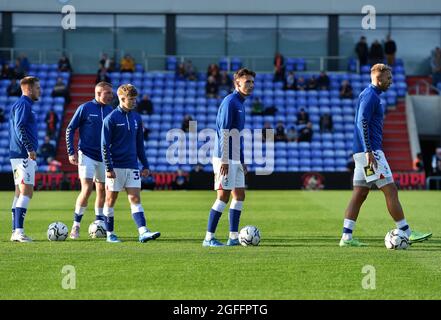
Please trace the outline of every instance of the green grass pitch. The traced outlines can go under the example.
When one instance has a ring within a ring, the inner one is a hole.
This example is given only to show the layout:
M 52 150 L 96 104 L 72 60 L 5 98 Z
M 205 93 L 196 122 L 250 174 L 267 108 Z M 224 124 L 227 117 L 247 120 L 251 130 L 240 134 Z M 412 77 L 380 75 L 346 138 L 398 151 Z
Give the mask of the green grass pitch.
M 258 247 L 204 248 L 200 245 L 205 233 L 208 213 L 215 197 L 214 191 L 165 192 L 142 192 L 142 199 L 149 227 L 162 233 L 159 239 L 143 244 L 137 242 L 137 229 L 131 217 L 125 193 L 121 193 L 115 211 L 115 230 L 124 242 L 119 244 L 109 244 L 102 239 L 88 240 L 87 227 L 93 218 L 93 195 L 82 223 L 81 239 L 77 241 L 49 242 L 46 238 L 46 228 L 52 221 L 62 221 L 71 229 L 72 210 L 78 192 L 35 192 L 25 224 L 26 233 L 34 239 L 33 243 L 10 243 L 10 208 L 13 192 L 0 192 L 0 299 L 261 299 L 441 299 L 441 196 L 440 192 L 400 191 L 400 198 L 411 228 L 423 231 L 430 230 L 435 235 L 428 241 L 414 245 L 407 250 L 391 251 L 386 249 L 383 242 L 384 234 L 395 226 L 387 211 L 382 192 L 372 191 L 362 209 L 354 235 L 370 245 L 365 248 L 339 248 L 338 243 L 342 227 L 344 210 L 351 195 L 350 191 L 248 191 L 240 226 L 248 224 L 257 225 L 261 231 L 262 241 Z M 66 274 L 61 271 L 66 264 L 75 267 L 75 289 L 62 289 Z M 218 226 L 217 237 L 224 242 L 228 234 L 228 210 L 226 209 Z M 367 265 L 373 265 L 375 272 L 363 273 L 362 268 Z M 372 289 L 364 289 L 362 284 L 367 275 Z

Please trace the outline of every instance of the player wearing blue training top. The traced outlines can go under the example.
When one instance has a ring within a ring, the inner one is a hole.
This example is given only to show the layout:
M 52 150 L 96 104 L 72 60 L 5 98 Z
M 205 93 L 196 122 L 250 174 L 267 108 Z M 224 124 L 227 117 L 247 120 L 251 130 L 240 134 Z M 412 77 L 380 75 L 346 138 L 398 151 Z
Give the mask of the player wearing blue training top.
M 93 190 L 94 181 L 96 188 L 95 213 L 95 220 L 104 220 L 103 209 L 105 198 L 105 168 L 101 154 L 101 138 L 102 124 L 105 117 L 112 111 L 112 107 L 108 105 L 111 101 L 113 96 L 111 84 L 106 82 L 99 82 L 95 87 L 95 99 L 94 99 L 79 106 L 71 120 L 66 130 L 66 144 L 70 163 L 78 166 L 78 171 L 81 184 L 81 191 L 77 198 L 75 207 L 73 227 L 71 228 L 70 238 L 75 239 L 79 238 L 80 224 L 88 203 L 88 200 Z M 74 146 L 74 133 L 79 128 L 79 134 L 78 155 L 76 154 Z
M 142 120 L 139 114 L 132 110 L 136 107 L 137 90 L 132 84 L 127 84 L 119 87 L 117 92 L 120 104 L 117 108 L 105 118 L 102 130 L 102 154 L 106 169 L 106 199 L 104 209 L 105 221 L 107 233 L 107 241 L 115 243 L 120 241 L 114 232 L 114 206 L 120 191 L 125 187 L 131 207 L 132 216 L 138 228 L 139 234 L 139 241 L 144 242 L 158 238 L 161 234 L 158 232 L 151 232 L 146 226 L 146 221 L 140 195 L 141 185 L 141 176 L 146 178 L 149 174 L 149 168 L 144 148 L 143 131 L 143 127 Z M 138 158 L 142 165 L 141 174 L 138 165 Z
M 391 68 L 383 64 L 376 64 L 371 69 L 371 77 L 372 83 L 360 93 L 355 117 L 354 140 L 353 149 L 355 165 L 353 181 L 353 194 L 345 213 L 343 233 L 340 243 L 341 247 L 352 246 L 367 246 L 351 236 L 361 207 L 367 196 L 371 187 L 374 183 L 384 193 L 388 210 L 398 228 L 402 230 L 408 235 L 411 242 L 419 242 L 427 239 L 433 234 L 411 231 L 404 216 L 403 210 L 399 201 L 397 189 L 394 183 L 392 173 L 382 149 L 383 123 L 385 108 L 382 104 L 379 95 L 390 87 L 392 80 Z
M 15 195 L 12 206 L 12 230 L 11 241 L 24 242 L 32 242 L 31 238 L 25 235 L 24 230 L 24 222 L 29 202 L 32 197 L 35 180 L 36 160 L 36 152 L 38 148 L 38 137 L 37 122 L 34 114 L 32 108 L 33 103 L 39 99 L 41 91 L 40 86 L 39 79 L 35 77 L 26 77 L 19 81 L 23 95 L 12 105 L 9 122 L 10 146 L 10 160 L 14 178 L 15 190 Z
M 245 109 L 243 104 L 246 97 L 252 94 L 254 87 L 254 82 L 255 72 L 242 68 L 237 71 L 234 75 L 234 79 L 235 91 L 224 98 L 219 108 L 216 123 L 217 130 L 215 138 L 215 146 L 213 158 L 213 167 L 215 178 L 214 189 L 217 190 L 217 198 L 210 210 L 206 235 L 202 245 L 206 247 L 216 247 L 225 245 L 215 238 L 215 231 L 219 220 L 230 198 L 230 192 L 234 196 L 230 205 L 229 216 L 229 238 L 226 245 L 232 246 L 239 245 L 238 236 L 238 232 L 240 217 L 245 197 L 245 183 L 246 167 L 244 163 L 244 154 L 243 137 L 240 137 L 240 133 L 244 129 L 245 119 Z

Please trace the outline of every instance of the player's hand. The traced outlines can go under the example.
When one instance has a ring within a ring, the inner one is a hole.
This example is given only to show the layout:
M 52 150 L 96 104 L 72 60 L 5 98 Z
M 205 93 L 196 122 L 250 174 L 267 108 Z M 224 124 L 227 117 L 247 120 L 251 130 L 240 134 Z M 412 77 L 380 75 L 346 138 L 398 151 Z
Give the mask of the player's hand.
M 112 178 L 112 179 L 116 178 L 116 175 L 114 171 L 113 170 L 111 171 L 107 171 L 106 173 L 106 177 L 108 178 Z
M 78 165 L 77 156 L 76 154 L 72 155 L 69 155 L 69 162 L 73 165 Z
M 246 164 L 242 164 L 242 168 L 243 168 L 244 175 L 247 175 L 247 171 L 248 173 L 247 168 Z
M 378 167 L 378 165 L 374 155 L 373 152 L 367 152 L 365 153 L 368 165 L 369 167 L 377 169 Z
M 30 159 L 35 161 L 37 157 L 36 152 L 34 151 L 30 151 L 29 153 L 28 151 L 28 156 Z
M 227 176 L 228 174 L 229 168 L 229 164 L 227 163 L 225 164 L 221 164 L 220 171 L 221 176 Z
M 144 169 L 141 171 L 141 175 L 142 177 L 146 177 L 150 174 L 150 170 L 148 169 Z

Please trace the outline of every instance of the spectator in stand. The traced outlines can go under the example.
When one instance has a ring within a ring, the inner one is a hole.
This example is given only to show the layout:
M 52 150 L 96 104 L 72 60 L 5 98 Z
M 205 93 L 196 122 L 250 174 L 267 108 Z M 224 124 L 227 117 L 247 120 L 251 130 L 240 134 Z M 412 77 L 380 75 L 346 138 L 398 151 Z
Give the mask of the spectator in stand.
M 110 68 L 111 60 L 107 54 L 105 53 L 103 53 L 99 62 L 100 66 L 100 71 L 103 67 L 104 68 L 107 70 Z
M 189 124 L 190 126 L 189 122 L 193 120 L 191 116 L 189 115 L 185 115 L 185 116 L 182 123 L 182 127 L 181 127 L 184 132 L 189 132 Z
M 65 55 L 63 54 L 59 60 L 58 63 L 58 71 L 63 72 L 72 72 L 71 64 L 69 58 Z
M 219 90 L 224 90 L 230 93 L 232 92 L 232 88 L 233 84 L 231 79 L 227 72 L 227 71 L 224 70 L 220 72 L 219 79 Z
M 307 85 L 306 90 L 316 90 L 317 88 L 317 80 L 315 76 L 316 75 L 312 75 L 310 79 L 307 81 Z
M 27 75 L 29 71 L 30 67 L 30 64 L 28 59 L 26 55 L 24 54 L 23 54 L 19 57 L 19 61 L 20 67 L 23 71 L 25 75 Z
M 186 80 L 186 78 L 185 65 L 182 63 L 180 63 L 177 67 L 175 76 L 176 80 Z
M 296 90 L 297 88 L 297 81 L 295 77 L 295 75 L 293 71 L 290 71 L 286 77 L 285 80 L 284 85 L 284 89 L 287 90 Z
M 197 80 L 197 72 L 194 66 L 193 65 L 191 60 L 185 60 L 184 65 L 185 72 L 185 76 L 187 80 L 193 81 Z
M 48 166 L 48 172 L 55 173 L 61 172 L 61 166 L 62 166 L 61 162 L 56 160 L 55 158 L 51 157 L 50 156 L 47 160 Z
M 148 95 L 146 94 L 145 93 L 142 97 L 142 99 L 137 105 L 137 112 L 140 114 L 142 114 L 147 115 L 145 114 L 151 115 L 153 112 L 153 104 Z
M 23 67 L 19 58 L 17 58 L 16 60 L 15 58 L 14 73 L 14 77 L 17 79 L 21 79 L 26 76 L 26 71 Z
M 387 63 L 389 66 L 393 66 L 395 63 L 395 57 L 397 49 L 396 42 L 391 39 L 391 35 L 389 33 L 386 38 L 386 40 L 384 44 L 384 52 L 386 57 Z
M 285 132 L 285 128 L 282 122 L 279 121 L 276 126 L 275 133 L 275 141 L 278 142 L 285 142 L 287 141 L 287 137 Z
M 209 98 L 217 98 L 219 93 L 219 87 L 215 80 L 214 76 L 210 75 L 207 79 L 206 85 L 205 87 L 206 93 L 206 97 Z
M 55 136 L 58 120 L 58 116 L 57 115 L 53 109 L 52 109 L 50 110 L 49 110 L 46 116 L 45 121 L 47 125 L 46 134 L 51 139 L 53 139 Z
M 340 87 L 340 98 L 343 99 L 352 99 L 353 97 L 353 90 L 348 80 L 344 80 L 342 83 L 342 85 Z
M 332 132 L 333 130 L 333 122 L 331 114 L 325 113 L 321 115 L 320 118 L 319 122 L 320 128 L 321 133 L 328 132 Z
M 419 152 L 413 162 L 413 170 L 417 172 L 424 172 L 425 170 L 425 168 L 422 154 L 420 151 L 420 154 Z
M 188 180 L 187 175 L 184 174 L 182 170 L 177 170 L 176 176 L 175 177 L 172 183 L 172 189 L 177 190 L 183 190 L 187 188 Z
M 115 72 L 116 68 L 115 60 L 112 58 L 109 59 L 109 64 L 107 68 L 106 68 L 109 73 L 111 72 Z
M 329 90 L 330 82 L 330 80 L 326 72 L 322 71 L 321 72 L 318 78 L 317 79 L 317 89 L 320 90 Z
M 313 133 L 312 124 L 311 122 L 308 122 L 305 127 L 301 128 L 299 132 L 297 141 L 300 142 L 311 142 L 312 140 Z
M 371 65 L 374 65 L 378 63 L 383 63 L 384 61 L 384 53 L 383 48 L 380 42 L 376 39 L 371 45 L 369 56 Z
M 276 53 L 274 59 L 274 76 L 273 81 L 275 82 L 284 81 L 285 77 L 285 71 L 284 58 L 280 53 Z
M 100 66 L 102 67 L 98 70 L 96 81 L 96 85 L 97 84 L 100 82 L 104 82 L 111 83 L 111 79 L 106 68 L 104 66 Z
M 306 125 L 309 121 L 309 115 L 305 110 L 304 108 L 301 108 L 299 112 L 297 114 L 297 119 L 296 124 L 299 125 Z
M 269 122 L 265 122 L 263 127 L 262 134 L 262 142 L 265 142 L 267 138 L 267 130 L 273 130 L 270 123 Z
M 253 103 L 252 101 L 252 105 L 251 114 L 254 115 L 262 115 L 264 111 L 264 107 L 259 97 L 255 97 Z
M 64 97 L 65 101 L 65 103 L 69 103 L 70 101 L 70 96 L 69 91 L 65 83 L 64 82 L 63 78 L 59 77 L 52 91 L 51 96 L 54 97 Z
M 4 108 L 0 107 L 0 123 L 6 122 L 5 121 L 5 117 Z
M 49 162 L 48 161 L 48 158 L 54 158 L 56 154 L 55 146 L 50 142 L 50 138 L 49 136 L 45 136 L 45 140 L 43 145 L 40 148 L 38 155 L 39 156 L 43 158 L 45 163 Z
M 436 149 L 435 153 L 432 158 L 432 168 L 433 174 L 437 175 L 441 175 L 441 147 L 440 147 Z
M 296 90 L 306 90 L 307 88 L 307 84 L 303 76 L 300 76 L 297 81 Z
M 432 84 L 436 87 L 439 82 L 440 84 L 441 80 L 441 49 L 440 47 L 436 47 L 432 52 L 431 57 L 432 80 Z
M 120 64 L 120 71 L 123 72 L 134 72 L 135 70 L 135 62 L 133 58 L 128 54 L 127 54 L 121 59 Z
M 6 91 L 8 96 L 15 96 L 19 97 L 22 95 L 22 91 L 21 90 L 20 85 L 16 79 L 14 77 L 8 87 Z
M 360 66 L 367 65 L 368 63 L 368 59 L 369 53 L 366 37 L 362 36 L 357 44 L 356 43 L 355 51 L 358 57 L 359 62 Z
M 2 80 L 7 79 L 13 79 L 14 77 L 14 70 L 10 68 L 9 64 L 5 63 L 2 66 L 1 74 L 0 77 Z
M 210 64 L 207 70 L 207 78 L 211 76 L 213 76 L 216 81 L 216 83 L 219 83 L 220 81 L 220 73 L 219 68 L 217 64 Z
M 291 126 L 288 130 L 286 137 L 287 137 L 287 141 L 290 142 L 295 142 L 297 139 L 297 132 L 295 128 L 296 127 Z

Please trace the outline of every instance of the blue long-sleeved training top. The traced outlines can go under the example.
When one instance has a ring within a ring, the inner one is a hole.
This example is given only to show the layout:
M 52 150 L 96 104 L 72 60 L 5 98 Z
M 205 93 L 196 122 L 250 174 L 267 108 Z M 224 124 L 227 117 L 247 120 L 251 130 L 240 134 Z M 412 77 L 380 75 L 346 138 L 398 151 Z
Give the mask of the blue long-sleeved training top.
M 385 109 L 381 102 L 379 95 L 382 91 L 371 83 L 367 88 L 360 93 L 355 118 L 353 153 L 368 152 L 378 150 L 382 150 L 382 142 L 384 115 Z
M 235 129 L 240 133 L 244 129 L 245 121 L 245 109 L 243 103 L 246 99 L 241 96 L 239 92 L 235 90 L 235 91 L 224 98 L 219 108 L 216 121 L 216 131 L 214 151 L 214 157 L 220 158 L 224 164 L 231 160 L 239 161 L 244 164 L 244 152 L 243 137 L 236 136 L 234 133 L 228 135 L 228 131 Z M 232 139 L 234 135 L 236 139 Z
M 33 99 L 23 95 L 12 105 L 9 122 L 10 146 L 10 159 L 19 158 L 28 158 L 28 152 L 37 151 L 38 147 L 38 131 L 36 118 L 31 108 L 33 103 Z
M 103 121 L 106 116 L 111 113 L 113 109 L 111 106 L 100 104 L 94 99 L 83 104 L 78 107 L 66 130 L 66 144 L 69 155 L 73 155 L 75 151 L 74 148 L 74 136 L 75 132 L 78 127 L 80 136 L 78 148 L 84 154 L 88 157 L 96 161 L 102 161 L 101 148 L 101 134 Z
M 101 137 L 101 149 L 104 162 L 106 167 L 106 171 L 111 171 L 115 168 L 130 169 L 139 169 L 138 162 L 138 157 L 144 169 L 148 169 L 148 164 L 145 152 L 143 138 L 143 126 L 141 116 L 135 111 L 125 112 L 120 105 L 104 119 Z

